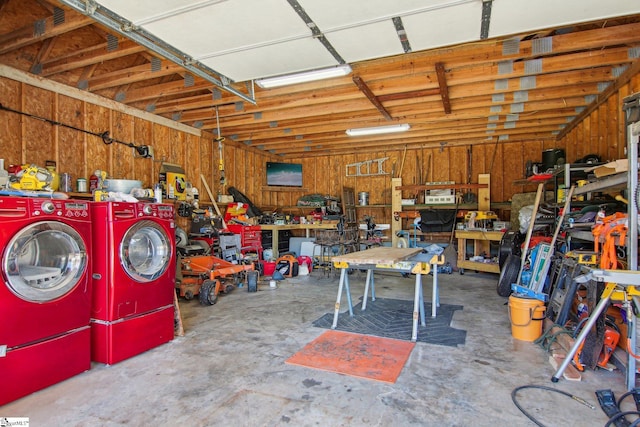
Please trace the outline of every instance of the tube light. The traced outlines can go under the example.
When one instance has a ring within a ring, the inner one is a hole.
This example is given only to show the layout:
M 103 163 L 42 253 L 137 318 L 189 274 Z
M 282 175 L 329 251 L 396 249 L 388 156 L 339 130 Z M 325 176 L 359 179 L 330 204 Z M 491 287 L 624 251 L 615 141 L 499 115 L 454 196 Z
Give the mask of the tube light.
M 262 88 L 270 88 L 293 84 L 301 83 L 324 79 L 335 77 L 339 77 L 347 75 L 352 71 L 350 65 L 341 65 L 335 67 L 320 69 L 293 74 L 279 76 L 260 79 L 256 79 L 255 83 Z
M 361 128 L 350 129 L 346 130 L 346 134 L 350 136 L 359 136 L 379 134 L 399 132 L 403 132 L 410 129 L 410 125 L 405 123 L 406 124 L 400 124 L 384 126 Z

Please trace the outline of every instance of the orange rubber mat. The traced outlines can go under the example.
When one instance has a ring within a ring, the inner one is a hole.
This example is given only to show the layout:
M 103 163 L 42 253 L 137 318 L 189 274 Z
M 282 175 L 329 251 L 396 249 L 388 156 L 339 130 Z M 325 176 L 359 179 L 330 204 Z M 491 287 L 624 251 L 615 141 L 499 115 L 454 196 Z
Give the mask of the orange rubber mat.
M 297 365 L 332 372 L 390 383 L 395 382 L 415 345 L 415 343 L 392 339 L 332 330 L 325 332 L 287 360 L 287 364 Z

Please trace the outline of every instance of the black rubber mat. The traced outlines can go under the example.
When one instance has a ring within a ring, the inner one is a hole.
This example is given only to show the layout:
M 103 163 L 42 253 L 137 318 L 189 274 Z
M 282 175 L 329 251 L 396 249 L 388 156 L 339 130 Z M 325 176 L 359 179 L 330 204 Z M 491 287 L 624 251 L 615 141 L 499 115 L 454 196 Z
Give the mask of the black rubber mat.
M 361 302 L 354 306 L 354 317 L 349 316 L 348 310 L 341 312 L 338 319 L 337 330 L 410 341 L 412 333 L 413 300 L 402 300 L 378 298 L 373 302 L 368 300 L 366 310 L 361 312 Z M 435 318 L 431 317 L 431 304 L 425 301 L 426 326 L 418 325 L 418 342 L 455 347 L 464 344 L 466 339 L 466 330 L 452 328 L 450 324 L 455 310 L 461 310 L 464 306 L 443 304 L 439 307 Z M 324 315 L 312 323 L 315 327 L 330 329 L 333 321 L 334 312 Z

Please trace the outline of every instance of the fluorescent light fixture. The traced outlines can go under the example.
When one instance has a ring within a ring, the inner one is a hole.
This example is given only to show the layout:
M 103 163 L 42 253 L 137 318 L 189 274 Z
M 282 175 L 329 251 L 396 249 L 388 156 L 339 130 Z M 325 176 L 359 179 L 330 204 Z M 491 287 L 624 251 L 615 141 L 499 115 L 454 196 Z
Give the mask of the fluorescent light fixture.
M 350 129 L 346 130 L 346 134 L 350 136 L 359 136 L 390 133 L 401 132 L 406 131 L 410 129 L 410 125 L 405 123 L 406 124 L 400 124 L 384 126 L 361 128 Z
M 313 81 L 335 77 L 339 77 L 347 75 L 352 71 L 350 65 L 341 65 L 335 67 L 320 69 L 299 73 L 266 78 L 256 80 L 255 83 L 262 88 L 270 88 Z

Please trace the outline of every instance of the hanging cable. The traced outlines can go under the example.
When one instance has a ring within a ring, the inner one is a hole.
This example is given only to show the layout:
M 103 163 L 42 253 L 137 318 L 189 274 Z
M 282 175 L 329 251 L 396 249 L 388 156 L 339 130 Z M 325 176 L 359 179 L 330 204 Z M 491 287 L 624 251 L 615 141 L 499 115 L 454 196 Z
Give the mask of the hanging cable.
M 9 112 L 17 114 L 48 123 L 55 126 L 58 126 L 70 129 L 97 137 L 101 139 L 107 145 L 114 143 L 114 142 L 132 148 L 134 148 L 139 155 L 145 157 L 149 157 L 149 147 L 145 145 L 136 145 L 132 143 L 119 140 L 111 137 L 109 131 L 105 131 L 101 133 L 98 133 L 79 128 L 74 126 L 28 113 L 7 107 L 0 103 L 0 109 Z

